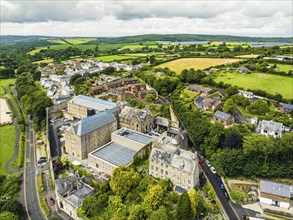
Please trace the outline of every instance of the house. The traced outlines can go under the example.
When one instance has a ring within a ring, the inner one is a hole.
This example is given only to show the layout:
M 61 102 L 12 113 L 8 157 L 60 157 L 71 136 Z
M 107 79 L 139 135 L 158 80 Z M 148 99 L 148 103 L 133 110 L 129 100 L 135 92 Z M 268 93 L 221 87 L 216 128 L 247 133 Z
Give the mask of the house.
M 259 198 L 260 202 L 265 204 L 282 207 L 283 208 L 287 208 L 287 209 L 293 206 L 293 186 L 291 185 L 278 183 L 269 181 L 261 180 L 260 181 Z
M 165 131 L 169 129 L 171 125 L 171 123 L 169 119 L 159 116 L 156 116 L 154 120 L 154 126 L 159 132 L 159 130 L 163 130 Z
M 98 86 L 94 87 L 91 87 L 88 91 L 89 94 L 92 95 L 98 95 L 103 93 L 104 91 L 104 90 L 103 86 Z
M 121 165 L 129 166 L 133 161 L 136 157 L 140 157 L 145 156 L 146 152 L 150 150 L 151 146 L 152 137 L 148 135 L 126 128 L 122 128 L 112 133 L 111 137 L 111 141 L 100 148 L 88 154 L 88 159 L 89 165 L 95 169 L 111 176 L 114 169 Z
M 118 81 L 114 81 L 104 84 L 103 86 L 105 91 L 107 91 L 113 88 L 117 88 L 122 86 L 122 80 L 116 80 Z
M 281 105 L 281 112 L 288 114 L 293 110 L 293 105 L 289 104 L 283 103 Z
M 236 71 L 242 74 L 246 74 L 250 73 L 250 70 L 247 68 L 243 66 L 242 66 L 238 68 L 237 67 Z
M 203 109 L 203 103 L 204 97 L 200 96 L 199 96 L 195 98 L 194 103 L 198 109 Z
M 157 94 L 156 90 L 152 89 L 148 89 L 150 90 L 140 90 L 138 93 L 138 98 L 141 100 L 145 99 L 147 94 L 151 94 L 156 98 L 157 98 Z
M 196 154 L 189 151 L 166 145 L 160 148 L 156 147 L 152 148 L 149 159 L 149 175 L 150 175 L 156 178 L 165 179 L 170 179 L 172 183 L 176 186 L 180 187 L 188 191 L 192 189 L 199 184 L 199 170 L 198 159 Z
M 220 123 L 224 125 L 225 127 L 228 126 L 232 125 L 234 123 L 234 119 L 233 116 L 227 113 L 217 110 L 215 114 L 214 113 L 213 122 L 218 123 Z
M 67 153 L 72 155 L 82 160 L 87 158 L 88 153 L 102 146 L 107 143 L 111 140 L 111 133 L 117 130 L 117 121 L 111 112 L 105 111 L 88 117 L 81 120 L 74 124 L 70 127 L 64 131 L 65 137 L 65 148 Z
M 279 55 L 275 57 L 275 59 L 285 61 L 292 61 L 293 59 L 293 57 L 289 56 L 281 56 Z
M 189 90 L 199 93 L 202 97 L 206 97 L 214 92 L 214 90 L 200 85 L 192 84 L 194 85 L 189 85 L 188 88 Z
M 125 86 L 130 84 L 134 84 L 137 83 L 138 79 L 137 81 L 137 78 L 126 78 L 122 79 L 122 85 Z
M 262 120 L 259 124 L 258 128 L 257 129 L 258 132 L 263 135 L 277 137 L 281 137 L 284 129 L 284 127 L 282 123 L 280 123 L 272 121 Z
M 126 106 L 121 110 L 121 111 L 119 115 L 119 127 L 123 127 L 131 129 L 140 132 L 145 133 L 150 132 L 153 126 L 154 118 L 152 114 L 148 108 L 142 109 L 138 109 Z
M 82 205 L 82 203 L 85 198 L 85 197 L 90 196 L 94 194 L 94 189 L 81 180 L 76 176 L 72 175 L 64 178 L 60 178 L 55 181 L 55 186 L 56 202 L 59 208 L 66 213 L 72 218 L 76 220 L 80 220 L 82 219 L 78 217 L 77 212 L 78 208 Z
M 46 94 L 47 94 L 48 97 L 53 97 L 56 93 L 58 91 L 58 87 L 56 85 L 52 85 L 48 90 Z
M 254 98 L 254 94 L 252 92 L 241 90 L 239 90 L 239 94 L 242 95 L 247 98 L 250 99 Z
M 217 97 L 213 98 L 207 97 L 198 96 L 194 101 L 195 104 L 198 109 L 201 109 L 205 111 L 214 111 L 221 103 L 221 99 Z
M 136 95 L 137 97 L 138 92 L 141 90 L 145 90 L 146 88 L 146 84 L 144 83 L 135 83 L 137 84 L 133 84 L 128 87 L 128 91 Z

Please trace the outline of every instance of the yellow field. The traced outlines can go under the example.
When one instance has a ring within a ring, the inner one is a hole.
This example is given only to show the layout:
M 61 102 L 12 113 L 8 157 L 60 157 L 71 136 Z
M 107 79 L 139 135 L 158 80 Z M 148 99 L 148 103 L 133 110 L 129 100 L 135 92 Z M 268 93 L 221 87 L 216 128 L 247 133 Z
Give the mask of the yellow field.
M 260 55 L 255 54 L 251 54 L 249 55 L 245 55 L 235 56 L 238 58 L 242 58 L 246 59 L 251 58 L 255 58 L 259 56 Z
M 205 69 L 210 67 L 215 66 L 232 63 L 237 62 L 242 60 L 240 59 L 234 59 L 230 58 L 226 59 L 222 58 L 181 58 L 183 59 L 179 59 L 161 64 L 156 67 L 160 67 L 163 68 L 167 67 L 178 74 L 180 74 L 183 69 L 188 69 L 193 68 L 196 70 L 201 69 Z

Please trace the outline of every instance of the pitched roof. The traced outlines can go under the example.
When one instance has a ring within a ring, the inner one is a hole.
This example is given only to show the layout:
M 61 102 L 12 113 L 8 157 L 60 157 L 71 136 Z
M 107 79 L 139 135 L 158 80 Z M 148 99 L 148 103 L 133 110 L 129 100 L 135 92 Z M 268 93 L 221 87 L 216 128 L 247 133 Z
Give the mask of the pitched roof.
M 229 119 L 231 117 L 232 117 L 230 114 L 217 110 L 215 114 L 214 113 L 214 117 L 221 119 L 225 121 Z
M 196 97 L 194 101 L 198 103 L 202 102 L 204 99 L 202 96 L 198 96 L 197 99 Z
M 78 122 L 74 124 L 73 123 L 73 128 L 76 135 L 81 136 L 82 136 L 98 129 L 104 126 L 116 121 L 116 119 L 111 113 L 107 112 L 100 112 L 100 113 L 88 117 L 83 119 Z
M 260 126 L 262 130 L 267 130 L 269 132 L 278 132 L 278 133 L 283 131 L 283 124 L 281 123 L 276 122 L 272 121 L 263 120 L 262 119 L 261 124 Z
M 290 185 L 273 182 L 270 181 L 260 180 L 260 192 L 266 193 L 268 194 L 275 195 L 287 198 L 289 198 L 291 197 L 290 192 L 293 193 L 293 186 L 290 186 Z
M 87 96 L 81 95 L 80 95 L 73 97 L 73 98 L 70 102 L 75 103 L 73 104 L 79 105 L 85 107 L 89 109 L 93 109 L 100 112 L 102 111 L 109 110 L 111 109 L 112 111 L 111 112 L 119 111 L 120 108 L 118 107 L 116 103 L 111 102 L 100 99 L 94 98 Z
M 166 118 L 158 116 L 155 118 L 155 124 L 168 127 L 170 124 L 170 120 Z
M 151 118 L 152 114 L 149 109 L 137 109 L 132 107 L 126 106 L 121 110 L 121 111 L 119 115 L 119 117 L 124 118 L 130 119 L 131 117 L 136 116 L 138 117 L 140 121 L 144 121 L 149 115 Z
M 284 109 L 293 110 L 293 105 L 289 104 L 287 104 L 283 103 L 282 105 Z

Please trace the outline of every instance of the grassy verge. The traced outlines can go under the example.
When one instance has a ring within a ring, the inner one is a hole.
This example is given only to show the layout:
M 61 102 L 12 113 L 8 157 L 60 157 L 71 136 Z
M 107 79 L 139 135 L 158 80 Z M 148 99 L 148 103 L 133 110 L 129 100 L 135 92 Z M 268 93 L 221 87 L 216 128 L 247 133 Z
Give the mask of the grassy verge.
M 37 177 L 37 185 L 38 191 L 39 193 L 44 191 L 43 178 L 43 173 L 40 173 Z
M 50 212 L 50 209 L 46 201 L 46 198 L 45 197 L 41 197 L 40 200 L 41 207 L 46 216 L 48 216 Z

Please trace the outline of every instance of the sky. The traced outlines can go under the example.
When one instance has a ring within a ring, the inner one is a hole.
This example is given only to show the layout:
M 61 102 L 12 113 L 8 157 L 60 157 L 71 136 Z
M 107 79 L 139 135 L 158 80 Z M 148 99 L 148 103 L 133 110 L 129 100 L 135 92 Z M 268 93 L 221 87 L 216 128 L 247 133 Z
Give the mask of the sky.
M 272 37 L 292 37 L 293 27 L 293 0 L 279 0 L 273 1 L 267 0 L 255 1 L 241 0 L 233 1 L 229 0 L 215 1 L 198 1 L 194 0 L 184 1 L 165 0 L 157 1 L 153 0 L 145 1 L 141 0 L 129 1 L 73 0 L 36 0 L 32 1 L 24 0 L 20 1 L 8 0 L 1 0 L 1 24 L 0 31 L 1 35 L 34 35 L 57 36 L 83 36 L 87 37 L 120 36 L 147 34 L 204 34 L 249 36 Z

